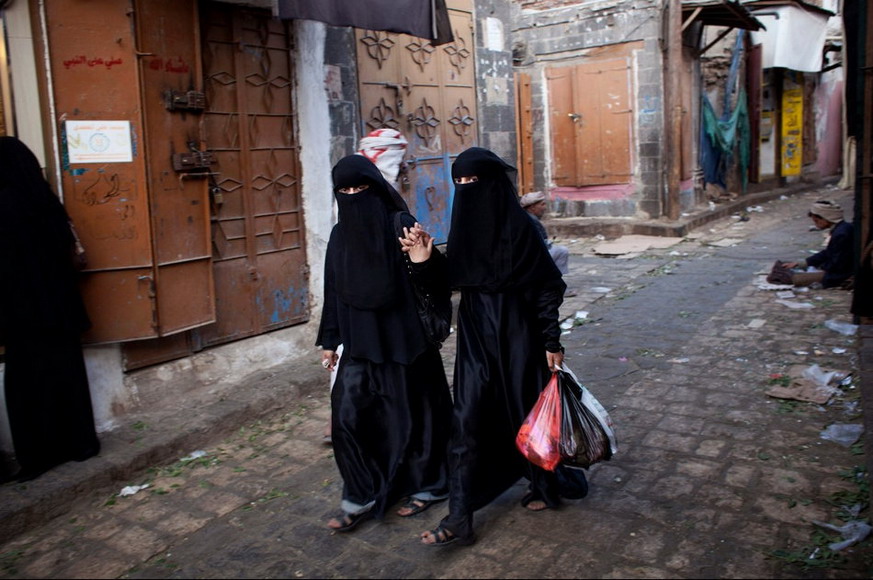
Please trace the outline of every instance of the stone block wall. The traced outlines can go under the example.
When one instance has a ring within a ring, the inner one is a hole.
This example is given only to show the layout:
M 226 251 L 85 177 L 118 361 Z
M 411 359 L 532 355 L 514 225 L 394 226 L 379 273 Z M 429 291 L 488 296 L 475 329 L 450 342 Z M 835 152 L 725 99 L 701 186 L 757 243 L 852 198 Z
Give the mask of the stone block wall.
M 613 200 L 610 208 L 588 202 L 574 205 L 572 211 L 596 211 L 598 215 L 622 215 L 642 217 L 657 217 L 661 215 L 665 175 L 664 87 L 661 16 L 662 4 L 659 0 L 623 0 L 613 1 L 591 0 L 513 0 L 511 18 L 513 25 L 513 60 L 516 71 L 528 73 L 531 78 L 534 156 L 534 189 L 548 190 L 552 187 L 548 127 L 548 100 L 544 71 L 549 67 L 579 63 L 625 43 L 637 43 L 641 48 L 633 49 L 632 65 L 634 121 L 631 157 L 634 191 L 630 200 Z
M 330 118 L 331 164 L 335 163 L 344 156 L 354 153 L 361 135 L 358 124 L 359 98 L 356 59 L 355 37 L 353 28 L 327 26 L 324 51 L 325 73 L 325 90 L 327 95 Z
M 476 0 L 474 4 L 474 19 L 476 23 L 476 69 L 479 118 L 479 145 L 493 151 L 512 164 L 516 164 L 516 127 L 511 39 L 510 6 L 505 0 Z

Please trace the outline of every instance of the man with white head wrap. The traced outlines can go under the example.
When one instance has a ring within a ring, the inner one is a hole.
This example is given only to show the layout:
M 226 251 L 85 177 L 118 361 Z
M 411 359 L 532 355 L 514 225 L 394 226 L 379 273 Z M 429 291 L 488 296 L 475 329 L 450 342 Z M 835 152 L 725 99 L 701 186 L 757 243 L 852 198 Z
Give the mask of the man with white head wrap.
M 814 272 L 800 272 L 793 275 L 792 282 L 797 286 L 808 286 L 819 282 L 823 288 L 846 287 L 854 274 L 854 229 L 852 224 L 844 220 L 843 209 L 836 202 L 829 200 L 819 200 L 812 204 L 808 214 L 817 229 L 821 230 L 830 229 L 826 248 L 802 261 L 784 263 L 788 268 L 814 268 Z
M 400 131 L 388 128 L 381 128 L 371 132 L 360 140 L 358 153 L 366 157 L 377 166 L 383 176 L 395 189 L 399 190 L 398 183 L 398 177 L 407 148 L 407 141 Z
M 562 275 L 566 275 L 569 271 L 568 265 L 569 251 L 566 246 L 555 244 L 549 238 L 546 230 L 541 220 L 547 208 L 546 195 L 542 192 L 531 192 L 523 195 L 520 199 L 520 204 L 526 211 L 531 218 L 541 236 L 544 240 L 551 256 Z

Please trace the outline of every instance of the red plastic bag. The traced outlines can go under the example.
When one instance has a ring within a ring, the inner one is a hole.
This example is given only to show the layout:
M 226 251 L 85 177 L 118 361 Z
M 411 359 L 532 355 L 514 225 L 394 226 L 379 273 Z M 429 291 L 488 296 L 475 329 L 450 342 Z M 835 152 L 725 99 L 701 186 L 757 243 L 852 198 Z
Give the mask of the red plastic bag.
M 538 398 L 537 402 L 524 421 L 516 437 L 516 445 L 520 452 L 532 463 L 549 471 L 554 471 L 561 460 L 560 446 L 562 422 L 562 403 L 557 373 L 553 373 L 549 382 Z

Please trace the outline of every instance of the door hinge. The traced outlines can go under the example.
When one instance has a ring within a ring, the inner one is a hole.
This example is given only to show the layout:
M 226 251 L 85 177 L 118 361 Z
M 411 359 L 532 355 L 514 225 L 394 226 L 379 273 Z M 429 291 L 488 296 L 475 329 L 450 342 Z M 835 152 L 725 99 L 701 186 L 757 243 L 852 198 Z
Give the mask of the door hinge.
M 178 111 L 201 112 L 205 110 L 206 106 L 206 98 L 205 93 L 198 91 L 188 91 L 186 92 L 169 90 L 165 94 L 165 106 L 170 111 Z

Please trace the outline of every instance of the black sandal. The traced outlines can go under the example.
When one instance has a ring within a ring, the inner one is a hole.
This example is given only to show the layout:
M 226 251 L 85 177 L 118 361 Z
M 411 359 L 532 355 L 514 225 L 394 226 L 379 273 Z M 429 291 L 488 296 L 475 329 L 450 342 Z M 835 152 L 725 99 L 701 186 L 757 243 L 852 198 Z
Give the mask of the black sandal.
M 342 525 L 339 527 L 335 527 L 328 525 L 329 529 L 335 532 L 349 532 L 353 530 L 361 523 L 372 518 L 374 514 L 372 509 L 356 514 L 351 514 L 343 511 L 339 516 L 332 518 Z
M 423 512 L 433 505 L 445 500 L 445 498 L 440 499 L 428 500 L 420 499 L 412 497 L 408 497 L 404 502 L 400 509 L 406 509 L 410 512 L 405 514 L 400 514 L 398 509 L 397 515 L 401 517 L 411 517 Z
M 431 543 L 424 542 L 424 537 L 422 534 L 422 544 L 429 546 L 445 546 L 456 542 L 460 545 L 465 546 L 472 545 L 476 539 L 475 535 L 464 537 L 456 535 L 448 529 L 441 525 L 435 529 L 427 531 L 437 540 Z

